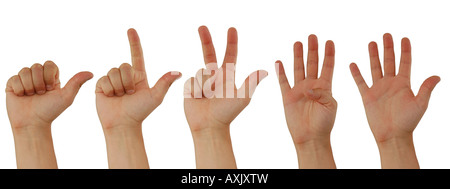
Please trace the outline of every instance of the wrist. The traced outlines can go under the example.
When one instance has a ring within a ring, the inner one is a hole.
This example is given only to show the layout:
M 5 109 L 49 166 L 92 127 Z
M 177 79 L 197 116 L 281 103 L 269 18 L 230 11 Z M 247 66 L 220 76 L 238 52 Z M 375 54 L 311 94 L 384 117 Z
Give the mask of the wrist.
M 296 150 L 299 152 L 300 151 L 310 152 L 327 150 L 332 148 L 331 147 L 330 138 L 328 137 L 329 138 L 324 137 L 324 138 L 308 140 L 309 141 L 304 141 L 300 143 L 295 143 Z
M 130 124 L 128 125 L 119 125 L 103 127 L 104 134 L 106 138 L 106 139 L 113 138 L 119 139 L 124 138 L 136 136 L 142 136 L 142 125 L 140 124 Z
M 28 168 L 26 169 L 35 168 L 53 168 L 51 169 L 57 168 L 57 164 L 55 155 L 54 151 L 50 125 L 28 125 L 30 126 L 13 127 L 13 132 L 15 147 L 17 168 Z
M 13 130 L 16 129 L 29 128 L 34 127 L 39 128 L 46 127 L 50 127 L 52 123 L 52 121 L 45 121 L 36 116 L 24 116 L 26 117 L 21 117 L 11 118 L 10 116 L 10 123 Z
M 336 167 L 333 156 L 332 149 L 329 137 L 325 138 L 310 140 L 300 143 L 295 144 L 296 149 L 298 158 L 299 168 L 304 169 L 335 169 Z
M 211 127 L 205 128 L 200 130 L 192 131 L 193 140 L 195 149 L 196 163 L 197 168 L 209 168 L 207 169 L 216 168 L 227 169 L 232 168 L 236 168 L 236 164 L 233 151 L 230 133 L 229 126 L 225 126 L 223 127 Z
M 209 119 L 201 121 L 189 121 L 189 119 L 188 118 L 188 123 L 191 131 L 193 134 L 196 133 L 212 133 L 229 132 L 230 123 L 225 123 L 212 118 L 210 119 Z
M 108 162 L 109 168 L 113 169 L 132 168 L 145 169 L 149 168 L 142 132 L 142 127 L 140 123 L 136 125 L 118 125 L 113 127 L 103 128 L 105 137 L 108 157 Z
M 192 138 L 193 136 L 194 143 L 207 143 L 213 146 L 215 146 L 219 147 L 225 143 L 230 144 L 231 144 L 231 139 L 229 127 L 208 127 L 210 128 L 205 128 L 200 130 L 192 131 Z
M 306 149 L 316 147 L 314 148 L 330 144 L 330 136 L 331 135 L 327 134 L 326 135 L 310 137 L 307 139 L 293 138 L 294 146 L 295 144 L 296 148 Z
M 419 168 L 419 166 L 415 151 L 412 134 L 400 137 L 394 137 L 390 139 L 382 141 L 377 141 L 377 143 L 379 150 L 382 168 L 399 168 L 403 169 L 408 168 Z
M 208 137 L 212 136 L 228 134 L 228 136 L 230 132 L 229 125 L 217 125 L 211 126 L 213 125 L 208 125 L 207 127 L 203 127 L 200 129 L 191 129 L 191 134 L 192 132 L 193 137 Z M 196 127 L 191 127 L 194 128 L 198 128 Z
M 377 145 L 381 154 L 396 155 L 400 155 L 404 152 L 414 152 L 415 155 L 415 152 L 413 140 L 413 139 L 412 135 L 408 135 L 410 136 L 394 137 L 390 139 L 378 142 L 377 140 Z
M 376 140 L 376 142 L 379 148 L 394 148 L 401 149 L 399 148 L 409 147 L 413 146 L 413 139 L 412 132 L 411 134 L 407 134 L 402 136 L 396 136 L 388 139 L 382 140 Z
M 14 137 L 25 137 L 31 139 L 35 139 L 45 137 L 50 137 L 51 139 L 51 124 L 37 123 L 36 124 L 16 125 L 12 125 L 12 129 Z

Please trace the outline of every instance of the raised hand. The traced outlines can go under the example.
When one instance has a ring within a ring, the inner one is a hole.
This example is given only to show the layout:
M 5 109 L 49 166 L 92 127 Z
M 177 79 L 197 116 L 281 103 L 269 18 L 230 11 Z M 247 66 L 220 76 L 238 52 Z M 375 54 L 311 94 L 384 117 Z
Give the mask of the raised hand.
M 122 64 L 119 68 L 112 68 L 107 75 L 98 80 L 96 90 L 96 102 L 98 114 L 100 120 L 104 131 L 107 142 L 109 164 L 110 168 L 148 168 L 148 164 L 143 142 L 142 133 L 142 123 L 149 114 L 160 105 L 171 84 L 182 75 L 178 72 L 169 72 L 162 76 L 157 82 L 154 87 L 150 88 L 148 83 L 147 78 L 142 50 L 138 34 L 134 29 L 128 29 L 128 37 L 130 45 L 132 61 L 132 66 L 126 63 Z
M 227 46 L 223 63 L 219 69 L 217 66 L 217 61 L 215 52 L 211 37 L 207 27 L 202 26 L 198 29 L 202 45 L 204 60 L 206 65 L 206 69 L 200 69 L 197 73 L 195 78 L 191 77 L 185 84 L 184 94 L 185 98 L 184 102 L 185 114 L 193 136 L 196 152 L 196 156 L 197 168 L 236 168 L 236 165 L 232 149 L 229 128 L 230 124 L 249 103 L 252 95 L 257 85 L 263 78 L 267 76 L 267 72 L 263 70 L 256 71 L 249 75 L 245 81 L 239 89 L 235 86 L 235 68 L 237 56 L 237 32 L 235 28 L 229 28 L 228 35 Z
M 51 133 L 51 123 L 67 108 L 71 105 L 82 84 L 93 77 L 92 73 L 88 72 L 81 72 L 72 77 L 62 89 L 61 87 L 58 67 L 51 61 L 47 61 L 43 66 L 40 64 L 35 64 L 30 68 L 23 68 L 17 75 L 13 76 L 8 80 L 6 90 L 6 99 L 7 109 L 13 132 L 15 141 L 17 165 L 18 168 L 57 168 L 56 160 L 53 148 Z
M 399 71 L 396 75 L 394 49 L 392 36 L 388 34 L 383 35 L 384 47 L 384 74 L 383 74 L 378 53 L 377 44 L 374 42 L 369 43 L 369 51 L 373 85 L 369 89 L 356 64 L 352 63 L 350 67 L 351 72 L 361 94 L 370 127 L 380 150 L 382 166 L 384 168 L 419 168 L 413 145 L 412 134 L 427 108 L 431 93 L 434 88 L 441 79 L 437 76 L 430 77 L 424 81 L 417 95 L 415 95 L 411 89 L 410 81 L 411 65 L 411 46 L 408 38 L 403 38 L 401 44 L 401 54 Z
M 330 134 L 334 124 L 337 108 L 337 103 L 332 96 L 332 80 L 334 65 L 334 59 L 335 51 L 333 41 L 327 41 L 325 48 L 325 56 L 322 71 L 320 77 L 318 77 L 318 43 L 316 35 L 309 35 L 308 42 L 307 69 L 305 75 L 303 53 L 303 46 L 301 42 L 294 43 L 294 86 L 291 88 L 287 79 L 283 65 L 281 61 L 276 62 L 276 69 L 282 94 L 285 113 L 287 124 L 297 150 L 299 165 L 300 168 L 336 168 L 332 154 L 330 142 Z

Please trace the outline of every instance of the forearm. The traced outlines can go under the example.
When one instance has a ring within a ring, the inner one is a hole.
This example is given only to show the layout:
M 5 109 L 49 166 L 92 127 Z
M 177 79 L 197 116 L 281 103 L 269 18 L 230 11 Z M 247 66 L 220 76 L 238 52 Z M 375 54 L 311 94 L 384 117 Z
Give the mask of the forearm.
M 237 168 L 233 151 L 232 146 L 229 128 L 229 125 L 221 128 L 206 128 L 199 131 L 193 131 L 192 134 L 194 142 L 195 149 L 196 165 L 198 169 L 235 169 Z
M 377 142 L 378 147 L 380 153 L 381 165 L 383 169 L 420 169 L 419 164 L 415 152 L 412 135 L 408 136 L 399 138 L 394 138 L 387 141 L 381 142 Z
M 52 140 L 51 132 L 51 128 L 50 124 L 45 126 L 38 126 L 16 127 L 18 128 L 13 127 L 13 131 L 15 146 L 17 168 L 22 169 L 54 169 L 58 168 Z
M 301 144 L 295 144 L 296 149 L 297 153 L 299 168 L 302 169 L 335 169 L 336 167 L 332 152 L 332 150 L 329 138 L 328 139 L 307 141 Z
M 106 139 L 108 162 L 109 168 L 114 169 L 148 169 L 149 166 L 142 134 L 142 128 L 140 124 L 135 126 L 123 126 L 114 128 L 104 129 L 105 139 Z

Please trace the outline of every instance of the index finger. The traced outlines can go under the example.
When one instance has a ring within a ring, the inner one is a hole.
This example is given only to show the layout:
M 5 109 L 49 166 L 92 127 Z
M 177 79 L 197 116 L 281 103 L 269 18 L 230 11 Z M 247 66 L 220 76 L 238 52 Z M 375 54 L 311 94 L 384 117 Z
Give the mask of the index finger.
M 325 56 L 323 65 L 320 77 L 331 83 L 332 81 L 334 67 L 335 61 L 335 47 L 333 41 L 330 40 L 326 42 L 325 49 Z
M 227 41 L 226 54 L 225 52 L 224 62 L 223 62 L 224 64 L 229 63 L 236 63 L 237 58 L 238 44 L 237 46 L 238 39 L 237 32 L 235 28 L 231 27 L 228 31 Z
M 205 26 L 200 26 L 198 30 L 202 45 L 203 54 L 204 58 L 204 61 L 206 65 L 209 63 L 217 63 L 217 61 L 215 51 L 211 37 L 210 33 L 207 27 Z
M 130 46 L 132 61 L 132 67 L 137 71 L 145 71 L 145 68 L 143 55 L 142 48 L 141 46 L 139 37 L 135 29 L 131 28 L 127 31 Z

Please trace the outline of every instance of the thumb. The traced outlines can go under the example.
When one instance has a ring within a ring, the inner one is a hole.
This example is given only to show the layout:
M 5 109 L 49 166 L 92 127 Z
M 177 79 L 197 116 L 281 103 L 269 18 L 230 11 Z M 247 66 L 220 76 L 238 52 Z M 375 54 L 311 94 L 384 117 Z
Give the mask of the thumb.
M 90 72 L 86 72 L 80 72 L 73 76 L 67 83 L 64 87 L 62 91 L 63 91 L 63 95 L 68 99 L 72 101 L 74 99 L 82 85 L 88 80 L 92 79 L 93 78 L 93 74 Z
M 162 100 L 166 94 L 169 88 L 175 80 L 179 79 L 181 77 L 181 73 L 176 71 L 172 71 L 165 74 L 158 80 L 152 89 L 154 92 L 155 97 L 156 97 Z
M 305 95 L 310 99 L 328 107 L 337 107 L 337 103 L 334 98 L 333 98 L 331 93 L 326 91 L 322 89 L 311 89 L 307 91 L 306 91 Z
M 264 78 L 268 76 L 268 72 L 264 70 L 259 70 L 250 74 L 246 79 L 238 90 L 237 93 L 237 97 L 240 98 L 246 98 L 250 99 L 255 91 L 257 86 Z
M 420 106 L 427 108 L 429 100 L 432 92 L 435 87 L 440 80 L 440 77 L 436 76 L 431 76 L 424 81 L 420 88 L 418 93 L 416 97 L 416 99 Z

